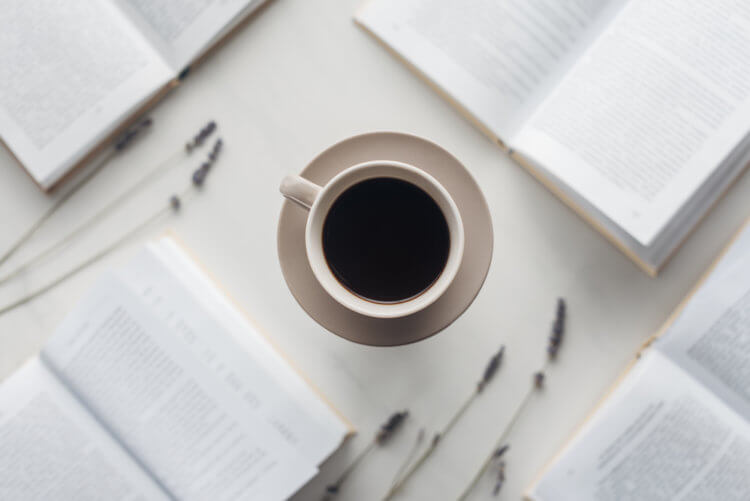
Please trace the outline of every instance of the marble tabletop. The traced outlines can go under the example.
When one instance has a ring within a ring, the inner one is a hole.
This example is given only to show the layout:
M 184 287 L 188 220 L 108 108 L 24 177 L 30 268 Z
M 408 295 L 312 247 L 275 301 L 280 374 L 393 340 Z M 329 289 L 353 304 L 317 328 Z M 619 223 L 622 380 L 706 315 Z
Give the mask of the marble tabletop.
M 6 377 L 39 350 L 61 320 L 104 270 L 127 260 L 145 240 L 171 229 L 310 379 L 362 432 L 322 467 L 321 474 L 294 498 L 298 500 L 317 499 L 324 488 L 368 442 L 377 426 L 393 411 L 408 407 L 412 416 L 400 436 L 387 446 L 372 453 L 345 485 L 339 499 L 379 500 L 421 427 L 429 434 L 444 423 L 473 388 L 492 350 L 506 344 L 505 362 L 497 376 L 444 441 L 440 449 L 403 491 L 402 499 L 454 499 L 472 477 L 529 386 L 532 375 L 545 360 L 545 345 L 558 295 L 566 298 L 569 308 L 568 336 L 557 360 L 548 371 L 547 387 L 535 396 L 511 433 L 506 485 L 497 499 L 515 500 L 628 363 L 639 347 L 663 322 L 749 213 L 750 176 L 745 175 L 702 223 L 656 280 L 647 276 L 522 169 L 505 157 L 501 150 L 351 21 L 360 0 L 277 0 L 264 9 L 199 68 L 152 112 L 156 124 L 151 134 L 130 151 L 115 159 L 61 211 L 24 251 L 27 257 L 57 238 L 173 152 L 207 120 L 216 119 L 226 150 L 202 193 L 187 204 L 181 213 L 151 228 L 112 255 L 38 299 L 0 318 L 0 378 Z M 378 130 L 402 131 L 422 136 L 443 146 L 464 163 L 483 189 L 493 216 L 495 239 L 493 262 L 484 287 L 469 310 L 445 331 L 425 341 L 396 349 L 359 346 L 326 332 L 306 315 L 287 290 L 276 256 L 276 226 L 282 200 L 277 189 L 282 176 L 300 171 L 317 153 L 347 136 Z M 199 158 L 184 161 L 116 214 L 38 270 L 0 288 L 0 305 L 45 283 L 137 222 L 182 188 Z M 4 249 L 55 199 L 40 192 L 6 151 L 0 150 L 0 249 Z M 471 499 L 491 499 L 489 480 L 481 484 Z

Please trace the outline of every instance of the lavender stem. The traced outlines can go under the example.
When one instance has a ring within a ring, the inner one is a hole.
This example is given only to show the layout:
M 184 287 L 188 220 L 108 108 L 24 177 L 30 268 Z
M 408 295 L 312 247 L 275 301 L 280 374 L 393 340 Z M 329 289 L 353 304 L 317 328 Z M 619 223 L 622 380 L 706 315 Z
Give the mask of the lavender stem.
M 53 289 L 84 269 L 94 264 L 112 252 L 130 238 L 173 211 L 171 204 L 166 204 L 168 205 L 141 222 L 123 235 L 118 239 L 66 272 L 59 276 L 51 282 L 8 305 L 0 308 L 0 316 L 1 316 L 23 305 L 28 303 Z M 194 191 L 192 186 L 179 196 L 183 200 Z
M 502 446 L 510 432 L 513 428 L 532 398 L 538 390 L 535 384 L 531 384 L 526 394 L 522 399 L 504 428 L 492 449 L 476 473 L 467 486 L 462 492 L 458 499 L 460 501 L 464 501 L 468 496 L 484 474 L 491 463 L 495 451 Z M 545 362 L 542 371 L 546 369 L 548 362 Z
M 106 163 L 117 154 L 121 152 L 131 145 L 136 138 L 142 136 L 143 132 L 151 128 L 153 121 L 149 118 L 145 118 L 137 123 L 122 136 L 113 142 L 113 147 L 108 149 L 105 153 L 98 158 L 96 163 L 84 177 L 75 185 L 66 192 L 35 221 L 5 252 L 0 258 L 0 266 L 13 256 L 19 248 L 33 236 L 46 221 L 50 218 L 76 193 L 95 177 Z M 127 140 L 122 139 L 127 136 Z
M 0 285 L 6 283 L 45 259 L 57 250 L 63 247 L 107 216 L 134 194 L 179 163 L 179 161 L 184 155 L 183 151 L 178 151 L 163 161 L 118 196 L 81 224 L 57 241 L 0 278 Z M 48 211 L 50 217 L 62 203 L 58 203 Z M 35 231 L 46 218 L 43 217 L 36 226 Z M 19 243 L 14 247 L 20 247 Z M 33 230 L 29 235 L 33 234 Z
M 454 426 L 474 401 L 480 392 L 478 388 L 469 396 L 457 410 L 445 426 L 435 436 L 428 447 L 416 460 L 412 465 L 404 474 L 389 490 L 383 499 L 385 501 L 392 499 L 396 493 L 400 490 L 413 475 L 426 461 L 433 453 L 438 446 L 442 439 Z

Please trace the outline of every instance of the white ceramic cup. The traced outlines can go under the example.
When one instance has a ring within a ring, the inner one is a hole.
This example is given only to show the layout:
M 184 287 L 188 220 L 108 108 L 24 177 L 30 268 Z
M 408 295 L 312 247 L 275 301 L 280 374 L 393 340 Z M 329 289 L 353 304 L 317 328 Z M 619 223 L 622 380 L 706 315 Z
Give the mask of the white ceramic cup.
M 458 208 L 448 192 L 435 178 L 418 168 L 401 162 L 378 160 L 354 165 L 341 172 L 321 187 L 299 176 L 288 176 L 281 182 L 280 191 L 285 197 L 309 210 L 305 233 L 306 253 L 313 273 L 326 292 L 339 303 L 357 313 L 376 318 L 396 318 L 414 314 L 435 302 L 448 288 L 456 276 L 462 260 L 464 248 L 464 228 Z M 343 286 L 333 274 L 325 258 L 323 247 L 323 227 L 330 208 L 340 195 L 353 185 L 369 179 L 382 177 L 395 178 L 414 184 L 432 197 L 442 211 L 449 229 L 450 243 L 447 261 L 439 277 L 424 291 L 415 297 L 399 302 L 385 303 L 364 299 Z

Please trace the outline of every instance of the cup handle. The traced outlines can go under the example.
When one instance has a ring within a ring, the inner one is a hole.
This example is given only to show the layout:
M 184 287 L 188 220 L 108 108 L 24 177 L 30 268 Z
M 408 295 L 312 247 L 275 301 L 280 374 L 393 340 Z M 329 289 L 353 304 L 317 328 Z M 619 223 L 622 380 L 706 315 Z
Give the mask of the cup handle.
M 293 175 L 285 177 L 282 181 L 280 187 L 280 191 L 284 197 L 308 210 L 311 208 L 321 190 L 321 187 L 299 176 Z

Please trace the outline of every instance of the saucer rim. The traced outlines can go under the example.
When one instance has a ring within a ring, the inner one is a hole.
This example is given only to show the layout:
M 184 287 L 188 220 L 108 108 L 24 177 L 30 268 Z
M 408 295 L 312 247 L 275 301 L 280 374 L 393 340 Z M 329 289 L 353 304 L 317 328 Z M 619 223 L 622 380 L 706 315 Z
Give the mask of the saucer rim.
M 287 252 L 286 243 L 285 224 L 289 218 L 306 217 L 306 211 L 285 200 L 280 210 L 277 228 L 277 254 L 285 282 L 296 302 L 314 321 L 330 332 L 344 339 L 362 345 L 382 347 L 407 345 L 430 338 L 448 327 L 465 313 L 474 301 L 485 283 L 493 259 L 494 247 L 494 235 L 492 219 L 486 199 L 474 176 L 455 156 L 431 140 L 414 134 L 385 130 L 358 134 L 342 139 L 320 152 L 300 171 L 298 175 L 315 183 L 325 182 L 353 164 L 342 167 L 324 180 L 319 179 L 320 162 L 355 143 L 366 142 L 368 147 L 389 137 L 392 141 L 406 141 L 410 147 L 428 148 L 459 168 L 456 175 L 470 181 L 464 186 L 473 192 L 473 200 L 466 201 L 467 196 L 453 197 L 465 225 L 484 226 L 480 233 L 485 237 L 473 245 L 484 248 L 484 252 L 466 252 L 466 242 L 462 260 L 456 278 L 446 292 L 461 285 L 456 283 L 465 267 L 481 268 L 479 279 L 475 278 L 469 294 L 462 294 L 459 300 L 447 306 L 453 311 L 448 319 L 435 320 L 428 317 L 429 311 L 442 305 L 438 301 L 418 312 L 404 316 L 392 318 L 378 318 L 366 316 L 348 309 L 334 300 L 318 281 L 309 265 L 304 244 L 300 254 L 305 263 L 302 270 L 311 277 L 317 290 L 314 294 L 323 294 L 336 305 L 325 311 L 308 299 L 309 291 L 299 290 L 301 285 L 288 267 L 286 256 L 296 251 Z M 411 333 L 408 337 L 366 334 L 362 331 L 378 330 L 389 331 L 398 324 L 414 323 Z M 413 165 L 445 184 L 433 171 L 390 151 L 389 157 L 380 158 L 359 159 L 356 163 L 379 160 L 389 160 L 403 162 Z M 480 223 L 465 216 L 463 206 L 477 201 L 486 220 Z M 360 322 L 341 333 L 327 320 L 327 315 L 349 316 L 348 324 Z M 468 262 L 468 254 L 486 254 L 485 262 L 477 264 Z M 415 317 L 426 317 L 427 321 L 417 322 Z M 446 187 L 452 196 L 451 187 Z

